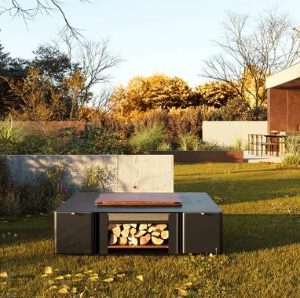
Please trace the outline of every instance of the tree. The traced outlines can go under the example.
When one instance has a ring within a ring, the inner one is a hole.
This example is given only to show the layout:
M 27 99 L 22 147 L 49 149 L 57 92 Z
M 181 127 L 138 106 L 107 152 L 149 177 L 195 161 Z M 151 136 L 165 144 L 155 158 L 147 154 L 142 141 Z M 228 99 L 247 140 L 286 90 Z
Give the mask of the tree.
M 10 64 L 11 60 L 10 55 L 9 53 L 4 51 L 4 48 L 2 44 L 0 44 L 0 71 L 2 75 L 7 69 L 8 71 L 8 65 Z
M 69 59 L 72 63 L 77 65 L 85 79 L 81 100 L 82 100 L 81 105 L 82 106 L 92 101 L 93 105 L 105 110 L 107 109 L 108 98 L 110 97 L 111 93 L 107 88 L 104 88 L 111 78 L 110 71 L 118 65 L 121 61 L 120 57 L 110 54 L 109 43 L 107 40 L 101 42 L 97 42 L 86 40 L 81 40 L 79 41 L 70 34 L 65 32 L 60 32 L 60 39 L 54 41 L 54 46 L 60 51 L 62 48 L 66 52 Z M 95 91 L 101 87 L 101 91 Z
M 12 92 L 22 100 L 21 107 L 21 113 L 17 110 L 12 110 L 11 113 L 19 115 L 17 116 L 23 120 L 42 121 L 64 119 L 66 112 L 66 102 L 61 100 L 62 97 L 60 91 L 48 80 L 41 75 L 39 69 L 30 66 L 27 76 L 23 80 L 7 79 Z
M 73 119 L 77 117 L 80 108 L 91 102 L 99 108 L 104 108 L 110 95 L 105 89 L 98 93 L 96 97 L 93 93 L 96 86 L 108 82 L 110 77 L 109 70 L 117 64 L 119 60 L 118 58 L 109 54 L 108 43 L 94 43 L 86 41 L 79 41 L 72 37 L 80 46 L 77 49 L 78 53 L 75 57 L 64 52 L 55 45 L 40 45 L 34 53 L 34 57 L 32 61 L 23 61 L 19 59 L 11 59 L 8 53 L 5 53 L 0 46 L 0 64 L 5 66 L 2 72 L 0 67 L 0 85 L 2 80 L 5 85 L 0 92 L 0 100 L 2 91 L 3 104 L 5 102 L 5 109 L 0 111 L 2 115 L 7 114 L 9 110 L 13 110 L 15 114 L 24 117 L 33 117 L 33 113 L 34 103 L 37 99 L 30 100 L 24 95 L 24 84 L 27 80 L 31 81 L 38 82 L 37 75 L 45 90 L 45 84 L 50 88 L 47 92 L 40 92 L 40 100 L 44 100 L 45 107 L 39 111 L 42 112 L 41 118 L 47 118 L 46 113 L 52 120 L 57 119 Z M 52 111 L 51 115 L 46 111 L 45 106 L 49 108 L 51 104 L 55 102 L 51 99 L 54 95 L 59 96 L 60 106 L 64 108 L 60 113 Z M 19 75 L 14 71 L 18 68 L 20 71 L 23 66 L 23 72 Z M 37 89 L 34 89 L 33 93 L 37 94 Z M 37 106 L 41 107 L 41 101 Z M 30 74 L 27 69 L 31 69 Z M 33 69 L 37 71 L 33 74 Z M 26 88 L 30 88 L 28 84 Z M 26 105 L 29 105 L 27 110 Z
M 0 15 L 8 14 L 14 17 L 21 17 L 26 23 L 30 20 L 34 20 L 38 15 L 47 14 L 51 14 L 58 13 L 62 18 L 65 24 L 65 29 L 71 33 L 74 36 L 79 37 L 79 31 L 73 27 L 70 23 L 63 8 L 63 2 L 65 1 L 59 0 L 35 0 L 31 1 L 19 0 L 4 0 L 1 4 L 0 11 Z M 78 0 L 81 2 L 88 2 L 90 1 L 84 0 Z
M 213 110 L 209 116 L 208 120 L 219 121 L 247 121 L 252 120 L 253 116 L 249 110 L 249 107 L 245 101 L 239 97 L 235 97 L 237 98 L 232 98 L 228 99 L 227 103 L 221 107 L 217 109 Z M 263 119 L 256 119 L 259 120 L 263 120 L 265 114 L 262 113 L 261 118 Z
M 183 108 L 191 105 L 194 101 L 193 92 L 186 82 L 180 78 L 176 77 L 171 77 L 161 74 L 156 74 L 148 77 L 135 77 L 130 80 L 126 88 L 120 86 L 116 88 L 110 99 L 110 105 L 114 111 L 125 115 L 129 114 L 133 111 L 139 111 L 143 112 L 151 109 L 160 108 L 164 109 L 177 108 Z
M 37 48 L 37 50 L 33 51 L 34 55 L 35 55 L 33 59 L 30 63 L 32 67 L 37 68 L 40 70 L 41 75 L 47 76 L 47 77 L 52 79 L 57 85 L 61 85 L 64 77 L 70 74 L 77 69 L 77 65 L 71 63 L 70 58 L 64 53 L 55 47 L 50 45 L 42 45 Z
M 223 25 L 224 28 L 223 37 L 220 41 L 215 41 L 221 52 L 205 61 L 205 67 L 203 70 L 203 75 L 208 78 L 227 83 L 235 89 L 239 97 L 244 100 L 252 111 L 254 119 L 258 119 L 266 104 L 266 90 L 264 85 L 267 74 L 268 75 L 281 70 L 299 61 L 300 42 L 292 28 L 291 23 L 288 17 L 284 15 L 280 15 L 275 11 L 262 16 L 257 20 L 255 20 L 255 25 L 251 28 L 251 21 L 248 15 L 240 15 L 233 13 L 229 13 L 227 21 Z
M 86 79 L 78 63 L 72 63 L 70 57 L 55 46 L 49 45 L 42 45 L 34 52 L 35 56 L 30 65 L 34 68 L 39 70 L 39 75 L 56 89 L 60 94 L 60 100 L 64 102 L 65 110 L 64 117 L 71 119 L 76 118 L 79 108 L 84 104 L 87 97 L 85 91 L 85 83 Z
M 202 98 L 202 104 L 209 106 L 212 106 L 216 108 L 219 108 L 227 104 L 228 100 L 232 99 L 237 97 L 237 93 L 235 89 L 233 88 L 227 83 L 220 81 L 212 81 L 196 87 L 194 92 L 199 95 L 199 98 Z
M 13 78 L 17 80 L 22 78 L 26 76 L 27 66 L 28 65 L 26 60 L 18 59 L 13 59 L 8 52 L 5 52 L 2 44 L 0 44 L 0 117 L 5 118 L 8 114 L 11 107 L 17 107 L 20 103 L 20 99 L 16 95 L 11 92 L 10 87 L 7 80 Z
M 109 82 L 111 78 L 109 71 L 113 68 L 117 66 L 122 60 L 118 57 L 110 54 L 109 46 L 108 45 L 108 41 L 98 42 L 86 41 L 80 44 L 78 58 L 77 60 L 80 66 L 82 74 L 85 78 L 85 81 L 83 89 L 83 93 L 82 104 L 86 104 L 91 98 L 92 91 L 95 87 Z M 107 98 L 104 91 L 97 95 L 100 100 L 98 102 L 98 107 L 106 108 Z
M 65 90 L 66 95 L 67 95 L 70 100 L 71 106 L 69 118 L 73 119 L 75 115 L 79 110 L 79 109 L 82 105 L 82 90 L 84 89 L 84 85 L 85 79 L 81 72 L 77 70 L 70 76 L 65 78 L 63 82 L 63 87 Z

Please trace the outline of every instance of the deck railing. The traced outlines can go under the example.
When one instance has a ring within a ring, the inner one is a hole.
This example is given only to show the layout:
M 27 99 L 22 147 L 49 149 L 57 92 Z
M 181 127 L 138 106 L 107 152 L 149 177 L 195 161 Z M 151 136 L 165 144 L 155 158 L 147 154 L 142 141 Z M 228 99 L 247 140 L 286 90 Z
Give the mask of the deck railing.
M 265 135 L 261 134 L 249 134 L 248 137 L 248 150 L 249 154 L 260 156 L 267 155 L 274 155 L 278 156 L 284 154 L 286 150 L 286 141 L 287 137 L 286 135 L 268 134 Z

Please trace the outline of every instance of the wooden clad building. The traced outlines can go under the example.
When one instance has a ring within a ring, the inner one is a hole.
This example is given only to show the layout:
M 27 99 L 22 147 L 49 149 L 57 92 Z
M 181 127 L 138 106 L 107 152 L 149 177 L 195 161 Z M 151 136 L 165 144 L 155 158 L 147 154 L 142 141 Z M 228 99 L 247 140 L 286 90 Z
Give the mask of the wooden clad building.
M 291 132 L 295 132 L 300 131 L 300 63 L 268 77 L 266 81 L 266 87 L 268 90 L 268 131 Z

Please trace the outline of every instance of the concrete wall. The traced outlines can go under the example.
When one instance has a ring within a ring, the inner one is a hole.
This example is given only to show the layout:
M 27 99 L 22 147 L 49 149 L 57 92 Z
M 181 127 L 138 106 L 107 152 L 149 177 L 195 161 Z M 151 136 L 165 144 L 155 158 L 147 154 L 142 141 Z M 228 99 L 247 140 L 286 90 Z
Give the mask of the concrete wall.
M 248 139 L 248 134 L 266 134 L 268 130 L 267 127 L 267 121 L 203 121 L 203 140 L 206 142 L 212 142 L 220 145 L 233 146 L 238 140 L 242 140 L 244 146 L 246 146 Z
M 300 121 L 300 114 L 299 110 L 300 100 L 300 90 L 276 89 L 268 89 L 268 115 L 269 131 L 275 130 L 280 131 L 290 132 L 299 131 Z
M 72 191 L 76 191 L 82 186 L 86 179 L 86 175 L 90 166 L 98 167 L 105 170 L 112 179 L 106 186 L 108 191 L 121 192 L 174 192 L 173 171 L 173 156 L 131 155 L 10 155 L 1 157 L 6 159 L 12 178 L 17 183 L 21 183 L 34 184 L 41 175 L 45 175 L 46 170 L 51 166 L 60 165 L 64 168 L 63 180 L 66 188 Z

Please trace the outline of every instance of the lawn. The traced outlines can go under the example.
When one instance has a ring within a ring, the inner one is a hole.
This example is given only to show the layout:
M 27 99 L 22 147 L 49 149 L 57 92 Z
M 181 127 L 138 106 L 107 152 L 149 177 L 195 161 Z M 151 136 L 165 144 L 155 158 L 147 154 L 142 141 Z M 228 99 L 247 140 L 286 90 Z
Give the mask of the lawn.
M 208 192 L 224 210 L 224 254 L 219 256 L 203 256 L 199 255 L 171 256 L 65 256 L 53 254 L 53 224 L 51 215 L 43 215 L 19 218 L 14 221 L 0 221 L 0 272 L 7 272 L 8 277 L 0 277 L 0 297 L 59 297 L 64 295 L 70 297 L 109 297 L 175 297 L 179 296 L 202 297 L 300 297 L 300 169 L 273 164 L 193 164 L 193 165 L 175 165 L 175 190 Z M 53 274 L 44 273 L 46 266 L 50 266 Z

